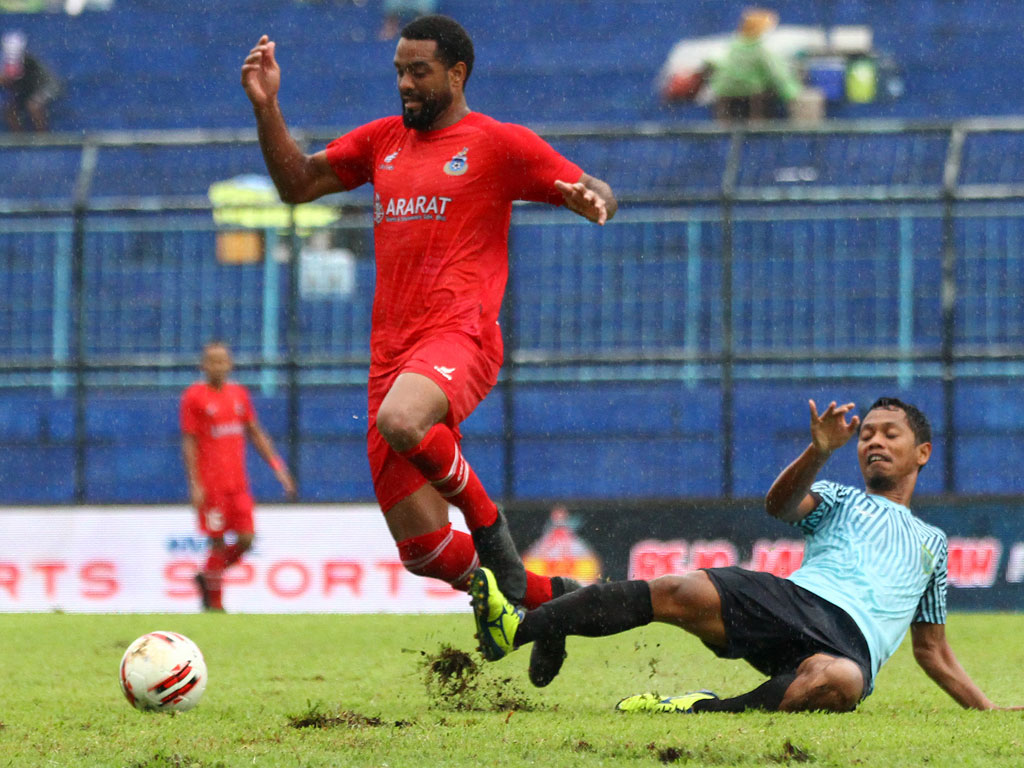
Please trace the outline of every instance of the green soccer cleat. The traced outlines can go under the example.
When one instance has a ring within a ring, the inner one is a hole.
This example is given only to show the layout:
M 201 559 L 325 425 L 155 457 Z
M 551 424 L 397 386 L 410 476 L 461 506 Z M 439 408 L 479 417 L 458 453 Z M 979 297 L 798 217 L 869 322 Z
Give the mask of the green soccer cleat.
M 526 594 L 527 580 L 526 571 L 511 535 L 505 515 L 499 509 L 497 519 L 489 526 L 481 526 L 472 531 L 472 539 L 481 565 L 489 569 L 494 576 L 496 583 L 506 598 L 517 604 L 521 604 Z
M 672 697 L 661 697 L 657 694 L 649 693 L 636 694 L 620 700 L 615 706 L 616 710 L 624 712 L 661 712 L 690 714 L 694 712 L 693 705 L 698 701 L 718 699 L 718 695 L 706 690 L 701 690 Z
M 524 615 L 523 611 L 510 603 L 499 590 L 493 573 L 490 569 L 482 567 L 477 569 L 473 574 L 470 584 L 471 603 L 477 628 L 477 637 L 481 654 L 489 661 L 496 661 L 514 650 L 514 640 L 515 634 Z

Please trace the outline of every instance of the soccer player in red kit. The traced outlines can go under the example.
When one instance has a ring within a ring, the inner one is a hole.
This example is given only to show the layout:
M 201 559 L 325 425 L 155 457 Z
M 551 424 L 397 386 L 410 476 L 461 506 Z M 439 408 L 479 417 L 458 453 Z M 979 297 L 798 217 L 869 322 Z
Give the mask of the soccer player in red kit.
M 281 73 L 275 58 L 275 43 L 263 35 L 242 66 L 242 84 L 254 108 L 261 147 L 270 174 L 283 201 L 297 204 L 372 182 L 374 189 L 374 233 L 377 276 L 372 316 L 368 448 L 375 492 L 406 570 L 466 590 L 477 559 L 493 570 L 502 589 L 523 605 L 538 605 L 568 587 L 566 581 L 525 572 L 504 518 L 461 452 L 459 425 L 494 386 L 503 357 L 501 332 L 497 322 L 508 273 L 508 232 L 514 199 L 561 204 L 595 223 L 604 224 L 618 207 L 609 185 L 588 175 L 528 129 L 469 111 L 464 90 L 474 64 L 473 44 L 464 29 L 449 17 L 433 15 L 416 19 L 403 29 L 393 58 L 403 114 L 372 121 L 331 142 L 325 150 L 306 156 L 290 135 L 278 102 Z M 471 537 L 451 529 L 448 517 L 449 503 L 463 512 Z
M 258 423 L 247 390 L 243 386 L 228 380 L 232 365 L 230 350 L 221 342 L 210 342 L 204 347 L 201 365 L 205 380 L 194 383 L 186 389 L 182 397 L 180 410 L 183 452 L 191 501 L 198 513 L 200 529 L 208 536 L 209 552 L 204 569 L 195 576 L 205 610 L 223 610 L 221 582 L 224 570 L 239 561 L 244 553 L 251 548 L 254 534 L 253 507 L 245 469 L 245 438 L 249 438 L 260 455 L 270 465 L 289 498 L 295 495 L 295 485 L 286 465 L 274 449 L 271 439 Z M 225 542 L 225 532 L 235 533 L 235 541 L 230 545 Z

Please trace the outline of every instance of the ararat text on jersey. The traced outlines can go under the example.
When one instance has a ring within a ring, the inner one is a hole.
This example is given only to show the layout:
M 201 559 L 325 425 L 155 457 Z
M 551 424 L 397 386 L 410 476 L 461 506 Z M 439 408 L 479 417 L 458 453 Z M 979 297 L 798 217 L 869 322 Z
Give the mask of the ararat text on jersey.
M 385 210 L 385 215 L 389 221 L 394 218 L 432 215 L 439 220 L 444 220 L 446 209 L 452 198 L 441 196 L 433 196 L 429 197 L 422 195 L 416 197 L 400 198 L 392 198 L 388 200 Z

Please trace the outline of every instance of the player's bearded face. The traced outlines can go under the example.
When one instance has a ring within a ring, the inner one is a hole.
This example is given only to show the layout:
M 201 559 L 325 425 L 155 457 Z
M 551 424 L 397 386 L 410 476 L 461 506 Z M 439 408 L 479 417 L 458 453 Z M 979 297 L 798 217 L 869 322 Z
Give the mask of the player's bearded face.
M 451 105 L 454 97 L 451 89 L 446 80 L 442 87 L 425 91 L 402 92 L 401 96 L 403 104 L 402 114 L 404 127 L 417 130 L 428 130 L 440 115 L 444 113 Z
M 454 90 L 457 72 L 446 66 L 444 61 L 438 57 L 436 40 L 412 40 L 402 37 L 397 46 L 394 60 L 398 90 L 402 103 L 403 124 L 408 128 L 418 130 L 429 130 L 452 105 L 456 95 Z

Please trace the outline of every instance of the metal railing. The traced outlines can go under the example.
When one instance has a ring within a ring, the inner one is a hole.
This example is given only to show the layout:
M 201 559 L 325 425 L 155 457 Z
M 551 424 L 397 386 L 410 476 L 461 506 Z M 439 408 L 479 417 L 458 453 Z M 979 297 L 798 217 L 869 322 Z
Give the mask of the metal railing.
M 927 123 L 896 121 L 838 122 L 815 125 L 548 127 L 539 131 L 558 148 L 615 188 L 622 208 L 614 224 L 599 230 L 564 213 L 530 206 L 515 211 L 511 236 L 511 274 L 505 312 L 505 496 L 515 485 L 514 435 L 509 431 L 519 383 L 570 380 L 715 382 L 721 392 L 722 496 L 734 495 L 736 381 L 894 379 L 904 386 L 919 378 L 942 382 L 943 491 L 957 491 L 955 395 L 958 379 L 976 376 L 1016 376 L 1024 369 L 1024 253 L 1024 161 L 1024 118 Z M 368 358 L 370 198 L 365 190 L 332 198 L 338 219 L 321 230 L 355 258 L 345 266 L 360 290 L 326 297 L 309 291 L 310 229 L 267 227 L 258 262 L 230 267 L 214 262 L 217 236 L 206 188 L 214 181 L 263 169 L 254 130 L 91 134 L 84 136 L 0 136 L 0 236 L 0 302 L 8 304 L 0 319 L 0 388 L 44 387 L 74 397 L 75 498 L 85 500 L 86 392 L 104 386 L 178 386 L 193 369 L 199 344 L 211 335 L 232 338 L 242 371 L 267 392 L 282 388 L 289 398 L 287 442 L 294 457 L 301 441 L 298 399 L 303 385 L 358 383 Z M 334 136 L 325 130 L 299 134 L 300 143 L 314 151 Z M 55 173 L 74 165 L 74 179 Z

